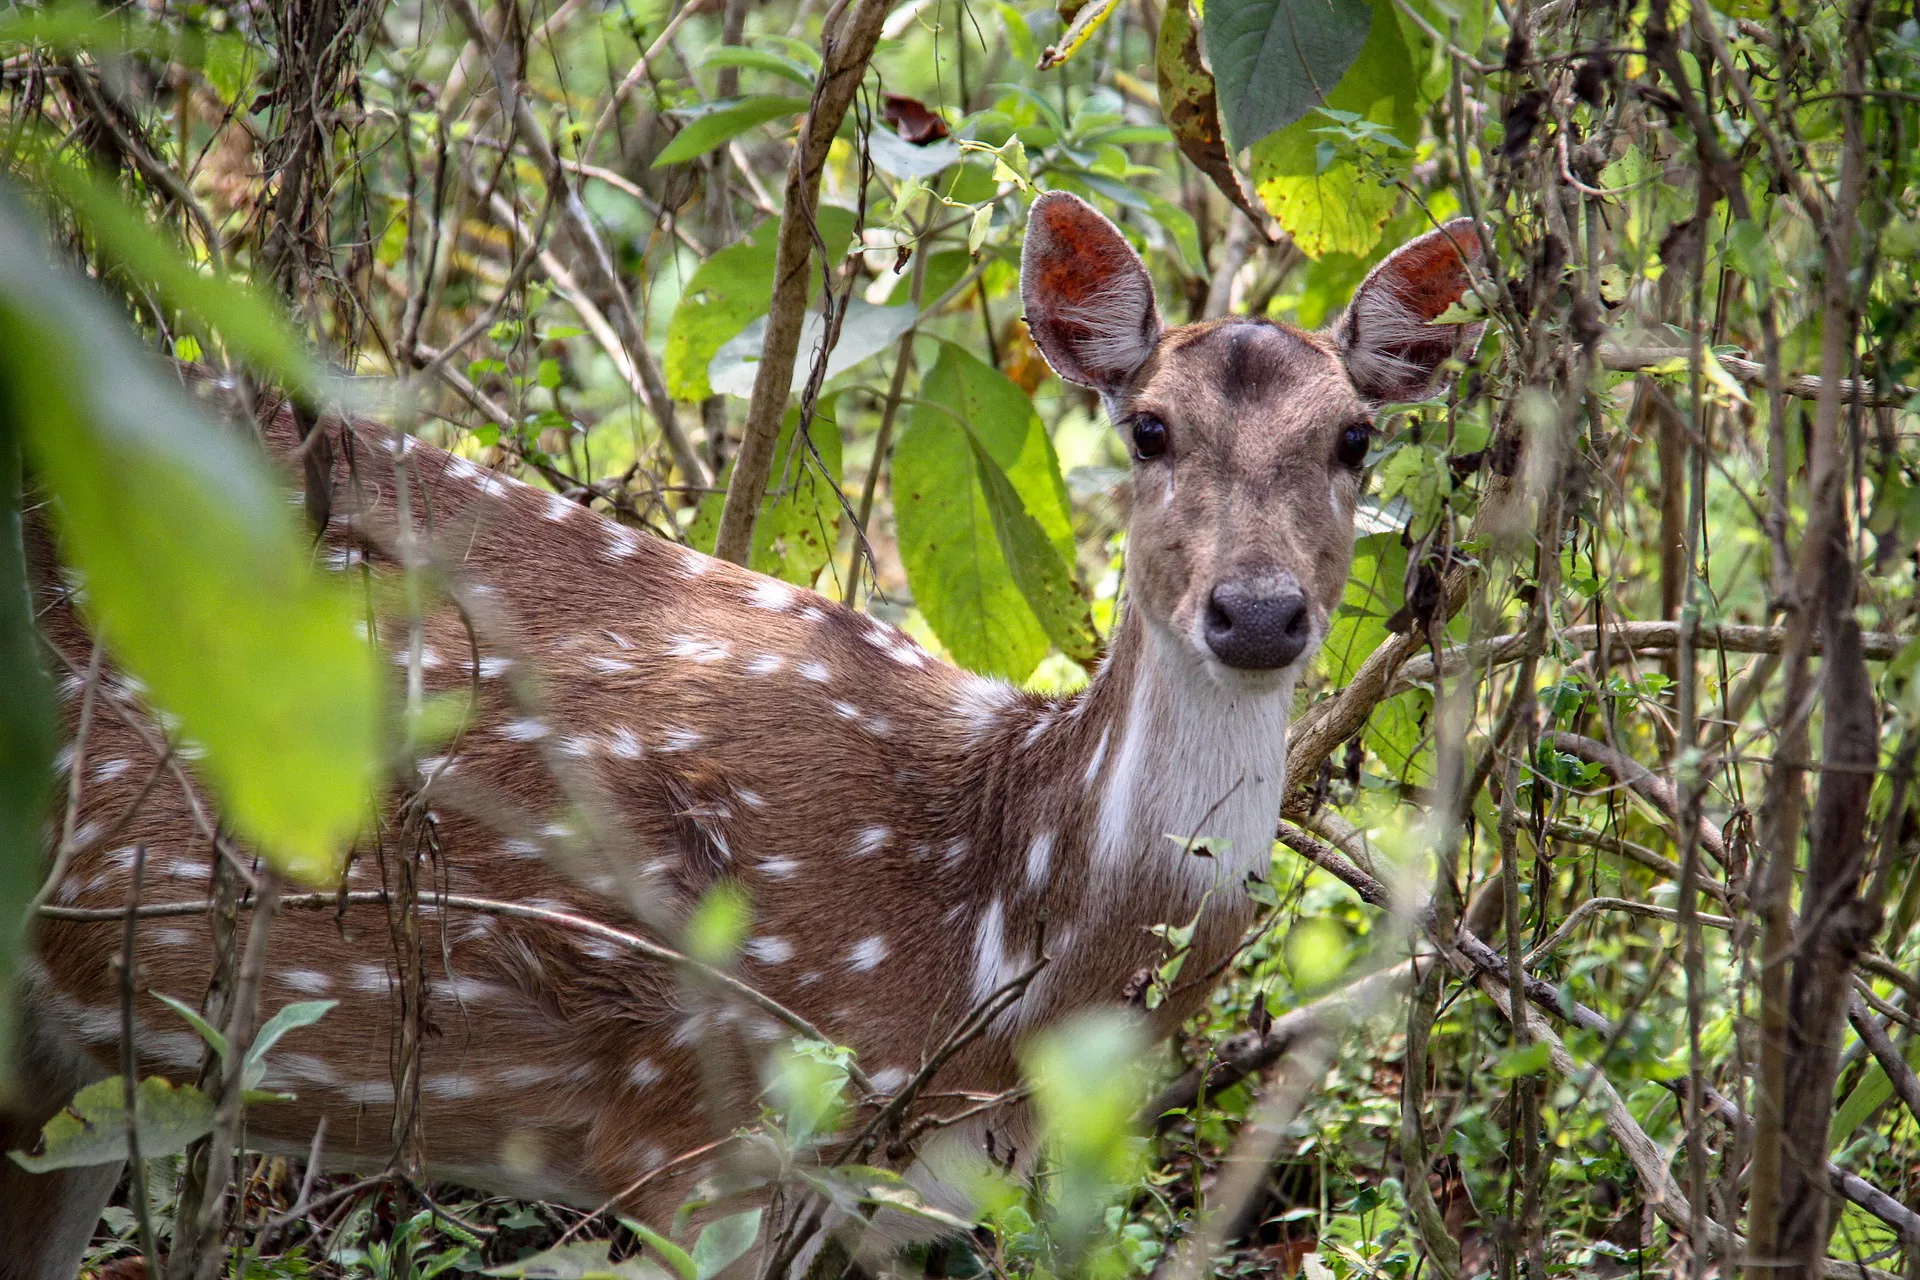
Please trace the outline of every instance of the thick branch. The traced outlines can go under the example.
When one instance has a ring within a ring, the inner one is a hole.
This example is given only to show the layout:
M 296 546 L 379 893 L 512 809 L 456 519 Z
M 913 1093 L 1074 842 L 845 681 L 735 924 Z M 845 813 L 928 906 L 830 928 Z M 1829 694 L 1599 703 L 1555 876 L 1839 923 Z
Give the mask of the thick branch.
M 1616 372 L 1640 372 L 1671 365 L 1674 360 L 1689 361 L 1693 352 L 1687 347 L 1622 347 L 1609 344 L 1600 348 L 1600 359 L 1603 366 Z M 1872 406 L 1901 406 L 1910 401 L 1920 390 L 1900 384 L 1877 386 L 1871 381 L 1837 377 L 1837 399 Z M 1765 385 L 1766 365 L 1745 358 L 1727 355 L 1712 357 L 1737 381 L 1750 385 Z M 1825 383 L 1823 376 L 1797 375 L 1784 378 L 1783 389 L 1788 396 L 1806 400 L 1819 400 Z
M 750 552 L 753 527 L 770 479 L 781 420 L 790 392 L 808 293 L 808 267 L 812 256 L 819 186 L 828 151 L 865 72 L 892 0 L 857 0 L 836 28 L 823 33 L 824 55 L 810 107 L 791 157 L 777 244 L 773 295 L 743 436 L 722 512 L 715 553 L 720 557 L 745 565 Z

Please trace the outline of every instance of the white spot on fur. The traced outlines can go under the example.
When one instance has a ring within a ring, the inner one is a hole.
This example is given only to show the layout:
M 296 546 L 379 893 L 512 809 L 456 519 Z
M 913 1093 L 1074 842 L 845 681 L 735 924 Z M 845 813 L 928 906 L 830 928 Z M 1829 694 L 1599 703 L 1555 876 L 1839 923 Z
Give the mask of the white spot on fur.
M 772 878 L 782 880 L 790 879 L 799 872 L 800 867 L 798 862 L 789 858 L 775 858 L 761 861 L 757 868 L 764 874 Z
M 943 863 L 950 867 L 956 865 L 968 855 L 970 848 L 968 841 L 962 837 L 954 837 L 948 841 L 942 856 Z
M 836 700 L 831 703 L 832 710 L 840 717 L 850 721 L 859 719 L 862 713 L 858 707 L 851 703 L 841 700 Z
M 497 1074 L 502 1085 L 518 1089 L 535 1087 L 553 1082 L 565 1074 L 564 1069 L 558 1065 L 530 1063 L 505 1068 Z
M 460 1074 L 427 1077 L 422 1083 L 423 1092 L 432 1097 L 450 1100 L 469 1098 L 477 1095 L 482 1091 L 479 1082 L 471 1076 Z
M 690 750 L 699 745 L 703 738 L 699 732 L 689 728 L 681 727 L 667 731 L 659 750 L 664 753 L 675 753 Z
M 394 1100 L 393 1085 L 388 1081 L 381 1080 L 349 1083 L 339 1086 L 339 1091 L 348 1102 L 358 1105 L 373 1106 L 390 1106 Z
M 600 674 L 621 674 L 633 672 L 634 668 L 630 662 L 619 658 L 603 655 L 589 655 L 585 661 L 589 668 Z
M 735 794 L 739 801 L 748 808 L 759 810 L 765 807 L 766 801 L 757 792 L 747 788 L 739 788 Z
M 745 670 L 749 675 L 762 676 L 773 674 L 781 668 L 785 660 L 782 655 L 773 653 L 761 653 L 749 662 Z
M 645 1089 L 659 1081 L 663 1074 L 658 1065 L 650 1059 L 641 1058 L 630 1066 L 627 1075 L 629 1081 L 636 1089 Z
M 282 984 L 304 993 L 315 995 L 326 995 L 332 988 L 333 982 L 331 976 L 321 971 L 310 969 L 294 969 L 277 974 L 278 979 Z
M 483 657 L 479 663 L 479 676 L 484 679 L 492 679 L 505 676 L 511 671 L 513 664 L 512 659 L 504 657 Z
M 811 682 L 824 684 L 831 679 L 831 672 L 825 663 L 814 659 L 808 659 L 798 663 L 796 669 L 803 678 Z
M 911 1075 L 902 1067 L 888 1067 L 873 1073 L 870 1078 L 877 1091 L 889 1094 L 897 1090 L 907 1082 Z
M 1085 785 L 1090 788 L 1095 784 L 1105 761 L 1109 743 L 1110 729 L 1103 727 L 1094 752 L 1089 761 L 1084 778 Z
M 538 858 L 543 856 L 541 847 L 537 842 L 522 838 L 509 838 L 502 842 L 502 850 L 515 857 L 528 858 Z
M 1030 747 L 1034 745 L 1044 733 L 1052 722 L 1053 714 L 1049 711 L 1041 714 L 1023 737 L 1023 746 Z
M 517 742 L 532 742 L 547 737 L 550 731 L 548 726 L 541 720 L 534 718 L 522 718 L 510 721 L 502 727 L 501 734 L 509 740 Z
M 790 607 L 798 596 L 793 588 L 782 582 L 772 579 L 762 579 L 756 583 L 748 593 L 748 603 L 759 608 L 774 611 L 781 611 Z
M 954 711 L 967 722 L 970 733 L 977 738 L 998 723 L 1004 711 L 1018 701 L 1018 691 L 1004 683 L 971 676 L 963 680 L 953 706 Z
M 598 738 L 590 734 L 573 734 L 562 739 L 558 747 L 561 753 L 572 758 L 583 759 L 593 755 L 599 748 Z
M 482 469 L 472 462 L 456 455 L 451 455 L 446 470 L 447 474 L 458 480 L 474 482 L 483 474 Z
M 614 729 L 607 737 L 607 751 L 618 759 L 633 760 L 640 758 L 644 750 L 641 741 L 631 728 L 623 726 Z
M 688 635 L 673 637 L 666 651 L 668 656 L 682 658 L 704 664 L 723 660 L 729 655 L 729 648 L 725 643 Z
M 197 941 L 197 937 L 193 930 L 179 927 L 169 927 L 156 930 L 150 935 L 152 940 L 160 945 L 171 946 L 188 945 Z
M 1006 951 L 1004 931 L 1005 925 L 1001 900 L 994 898 L 977 926 L 974 942 L 974 958 L 971 991 L 973 1002 L 977 1005 L 1017 975 L 1020 970 Z
M 785 939 L 773 936 L 762 936 L 750 939 L 744 946 L 746 953 L 754 959 L 764 964 L 783 964 L 792 959 L 794 952 L 792 944 Z
M 1035 836 L 1028 849 L 1026 857 L 1026 882 L 1029 890 L 1037 889 L 1046 878 L 1050 868 L 1056 835 L 1050 830 Z
M 579 509 L 578 505 L 558 493 L 551 493 L 546 496 L 543 514 L 547 520 L 558 523 L 568 520 Z
M 607 522 L 605 527 L 607 541 L 605 553 L 609 558 L 620 559 L 629 558 L 636 554 L 640 546 L 640 537 L 631 530 L 614 522 Z
M 885 937 L 873 935 L 856 942 L 848 952 L 847 965 L 853 972 L 869 972 L 884 961 L 891 951 Z
M 102 761 L 91 771 L 91 777 L 96 782 L 104 782 L 119 776 L 130 768 L 132 762 L 125 758 L 115 758 Z
M 355 990 L 374 993 L 387 993 L 391 988 L 392 980 L 384 964 L 368 963 L 358 963 L 354 967 L 350 986 Z
M 887 826 L 872 826 L 861 831 L 849 852 L 850 857 L 861 858 L 870 856 L 878 852 L 890 838 L 891 832 Z

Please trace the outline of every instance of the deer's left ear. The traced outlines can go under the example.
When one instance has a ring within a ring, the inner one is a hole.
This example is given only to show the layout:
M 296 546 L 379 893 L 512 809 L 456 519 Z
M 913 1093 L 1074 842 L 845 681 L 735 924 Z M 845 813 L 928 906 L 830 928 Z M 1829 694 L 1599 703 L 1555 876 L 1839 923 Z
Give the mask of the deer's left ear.
M 1346 312 L 1336 321 L 1332 331 L 1352 382 L 1363 397 L 1378 402 L 1416 401 L 1428 395 L 1440 365 L 1460 352 L 1472 351 L 1483 325 L 1434 325 L 1429 323 L 1464 295 L 1469 285 L 1468 267 L 1480 259 L 1481 245 L 1471 220 L 1461 217 L 1408 242 L 1376 266 L 1357 289 Z
M 1054 370 L 1067 380 L 1104 392 L 1118 391 L 1147 362 L 1162 331 L 1151 280 L 1143 263 L 1115 226 L 1083 200 L 1065 192 L 1047 192 L 1032 204 L 1023 250 L 1021 285 L 1026 321 L 1038 347 Z

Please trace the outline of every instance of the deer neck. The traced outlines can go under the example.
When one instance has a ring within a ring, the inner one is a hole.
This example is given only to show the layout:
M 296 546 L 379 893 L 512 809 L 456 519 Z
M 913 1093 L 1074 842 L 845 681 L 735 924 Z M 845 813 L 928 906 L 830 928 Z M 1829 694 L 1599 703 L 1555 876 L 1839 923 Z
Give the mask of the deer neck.
M 1224 905 L 1245 900 L 1239 887 L 1249 873 L 1265 876 L 1284 791 L 1287 724 L 1294 685 L 1292 676 L 1261 679 L 1211 667 L 1167 628 L 1126 607 L 1106 662 L 1069 713 L 1086 722 L 1080 738 L 1086 757 L 1083 770 L 1064 779 L 1066 785 L 1084 781 L 1088 797 L 1088 881 L 1095 897 L 1124 904 L 1136 894 L 1103 895 L 1103 887 L 1172 891 L 1171 900 L 1147 892 L 1149 910 L 1191 912 L 1211 889 Z

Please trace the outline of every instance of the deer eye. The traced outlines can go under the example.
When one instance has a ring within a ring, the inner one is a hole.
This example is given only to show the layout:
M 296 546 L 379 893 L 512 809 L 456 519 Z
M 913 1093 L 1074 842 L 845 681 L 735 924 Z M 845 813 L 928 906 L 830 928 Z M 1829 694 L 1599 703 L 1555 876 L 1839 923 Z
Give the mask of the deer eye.
M 1364 463 L 1372 443 L 1373 431 L 1371 424 L 1366 422 L 1355 422 L 1343 429 L 1335 448 L 1335 459 L 1340 465 L 1354 469 L 1360 468 Z
M 1131 428 L 1134 458 L 1142 461 L 1154 459 L 1164 455 L 1168 445 L 1168 430 L 1163 420 L 1151 414 L 1143 414 L 1135 419 Z

